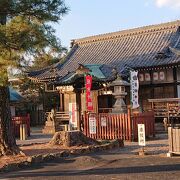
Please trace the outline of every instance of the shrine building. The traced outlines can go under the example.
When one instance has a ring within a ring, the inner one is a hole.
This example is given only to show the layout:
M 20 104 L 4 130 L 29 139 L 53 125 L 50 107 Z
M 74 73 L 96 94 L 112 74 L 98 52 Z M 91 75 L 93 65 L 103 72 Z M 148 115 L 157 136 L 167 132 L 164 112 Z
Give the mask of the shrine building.
M 139 89 L 139 106 L 138 111 L 143 112 L 155 110 L 155 118 L 168 117 L 167 107 L 162 111 L 161 111 L 165 105 L 164 103 L 170 98 L 170 102 L 178 102 L 180 97 L 180 20 L 177 21 L 125 30 L 116 32 L 98 35 L 72 40 L 71 44 L 71 48 L 63 63 L 58 63 L 40 70 L 31 72 L 29 74 L 30 79 L 35 82 L 45 84 L 46 90 L 48 92 L 55 91 L 59 93 L 59 107 L 57 111 L 62 112 L 69 112 L 69 103 L 76 103 L 77 115 L 80 120 L 86 108 L 85 94 L 86 90 L 85 85 L 85 75 L 92 75 L 92 93 L 93 113 L 112 113 L 118 98 L 116 97 L 115 86 L 121 87 L 119 90 L 121 95 L 124 93 L 121 99 L 125 102 L 120 102 L 121 106 L 125 106 L 130 107 L 130 87 L 129 74 L 131 70 L 138 71 Z M 121 83 L 117 84 L 118 79 Z M 180 115 L 177 111 L 176 116 Z M 155 104 L 161 101 L 161 104 Z M 158 106 L 156 110 L 155 106 Z

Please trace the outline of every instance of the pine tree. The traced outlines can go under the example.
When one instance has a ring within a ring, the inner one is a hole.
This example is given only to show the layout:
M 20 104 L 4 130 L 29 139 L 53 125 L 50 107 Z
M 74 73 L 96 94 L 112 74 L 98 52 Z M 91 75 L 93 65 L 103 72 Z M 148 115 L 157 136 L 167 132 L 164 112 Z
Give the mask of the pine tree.
M 7 71 L 8 67 L 22 67 L 24 63 L 25 59 L 29 58 L 38 57 L 38 55 L 51 49 L 57 52 L 62 50 L 59 39 L 58 40 L 54 34 L 55 31 L 49 23 L 56 23 L 69 11 L 65 4 L 64 0 L 0 0 L 0 155 L 14 154 L 19 153 L 18 147 L 16 145 L 15 138 L 12 132 L 11 127 L 11 118 L 9 102 L 8 78 Z

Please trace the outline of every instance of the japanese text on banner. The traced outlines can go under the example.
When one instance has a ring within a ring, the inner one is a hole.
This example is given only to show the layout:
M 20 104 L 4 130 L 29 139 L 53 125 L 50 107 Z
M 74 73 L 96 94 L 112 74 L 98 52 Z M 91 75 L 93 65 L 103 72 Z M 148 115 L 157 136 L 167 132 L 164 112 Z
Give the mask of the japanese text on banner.
M 136 71 L 130 71 L 130 77 L 131 91 L 131 97 L 132 109 L 138 108 L 139 106 L 138 97 L 139 99 L 138 95 L 139 85 L 138 76 L 138 72 Z
M 86 86 L 85 84 L 86 90 L 86 103 L 87 109 L 88 111 L 92 111 L 93 109 L 92 96 L 91 92 L 92 84 L 92 76 L 88 75 L 86 77 Z

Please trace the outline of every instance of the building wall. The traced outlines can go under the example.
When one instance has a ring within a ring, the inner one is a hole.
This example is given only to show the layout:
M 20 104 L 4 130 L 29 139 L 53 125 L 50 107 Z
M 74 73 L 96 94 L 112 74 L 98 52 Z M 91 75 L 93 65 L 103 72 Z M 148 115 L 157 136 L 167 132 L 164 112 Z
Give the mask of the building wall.
M 170 98 L 174 98 L 177 96 L 176 93 L 176 88 L 178 88 L 179 97 L 180 95 L 180 87 L 177 87 L 175 83 L 176 79 L 174 76 L 173 68 L 168 68 L 170 69 L 163 69 L 155 70 L 151 71 L 139 72 L 139 80 L 140 84 L 139 93 L 139 101 L 142 111 L 146 111 L 150 109 L 151 109 L 151 105 L 148 101 L 148 99 Z M 177 75 L 177 79 L 179 78 L 180 81 L 180 71 L 178 71 Z
M 69 103 L 76 103 L 76 94 L 74 93 L 65 93 L 64 96 L 64 111 L 67 112 L 69 111 Z

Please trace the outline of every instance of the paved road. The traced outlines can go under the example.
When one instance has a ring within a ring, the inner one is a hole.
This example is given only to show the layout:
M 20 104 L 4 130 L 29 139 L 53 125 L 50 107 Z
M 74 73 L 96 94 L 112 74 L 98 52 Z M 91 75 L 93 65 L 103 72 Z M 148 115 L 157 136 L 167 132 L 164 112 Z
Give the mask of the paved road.
M 26 145 L 40 143 L 45 143 L 50 141 L 50 139 L 54 136 L 50 134 L 49 135 L 45 134 L 42 133 L 42 131 L 43 127 L 39 126 L 41 127 L 31 127 L 31 135 L 29 137 L 28 136 L 26 140 L 21 140 L 17 139 L 16 141 L 17 145 L 21 145 L 19 146 Z
M 16 141 L 17 145 L 21 145 L 20 146 L 24 145 L 35 144 L 42 143 L 46 143 L 50 141 L 53 136 L 54 135 L 48 135 L 40 133 L 31 133 L 31 136 L 26 139 L 28 140 L 21 140 L 17 139 Z
M 15 179 L 19 180 L 23 179 L 32 180 L 53 180 L 57 179 L 64 180 L 114 180 L 122 179 L 131 180 L 131 179 L 136 180 L 136 179 L 141 180 L 151 179 L 152 180 L 167 180 L 180 180 L 180 157 L 167 158 L 165 152 L 159 150 L 166 146 L 167 141 L 157 141 L 153 141 L 147 145 L 151 148 L 149 150 L 153 148 L 158 153 L 154 155 L 148 155 L 144 157 L 141 157 L 136 154 L 138 147 L 136 143 L 132 143 L 124 147 L 126 148 L 111 151 L 107 152 L 102 152 L 79 157 L 71 157 L 56 161 L 41 164 L 33 167 L 29 169 L 13 172 L 2 174 L 0 174 L 0 179 Z

